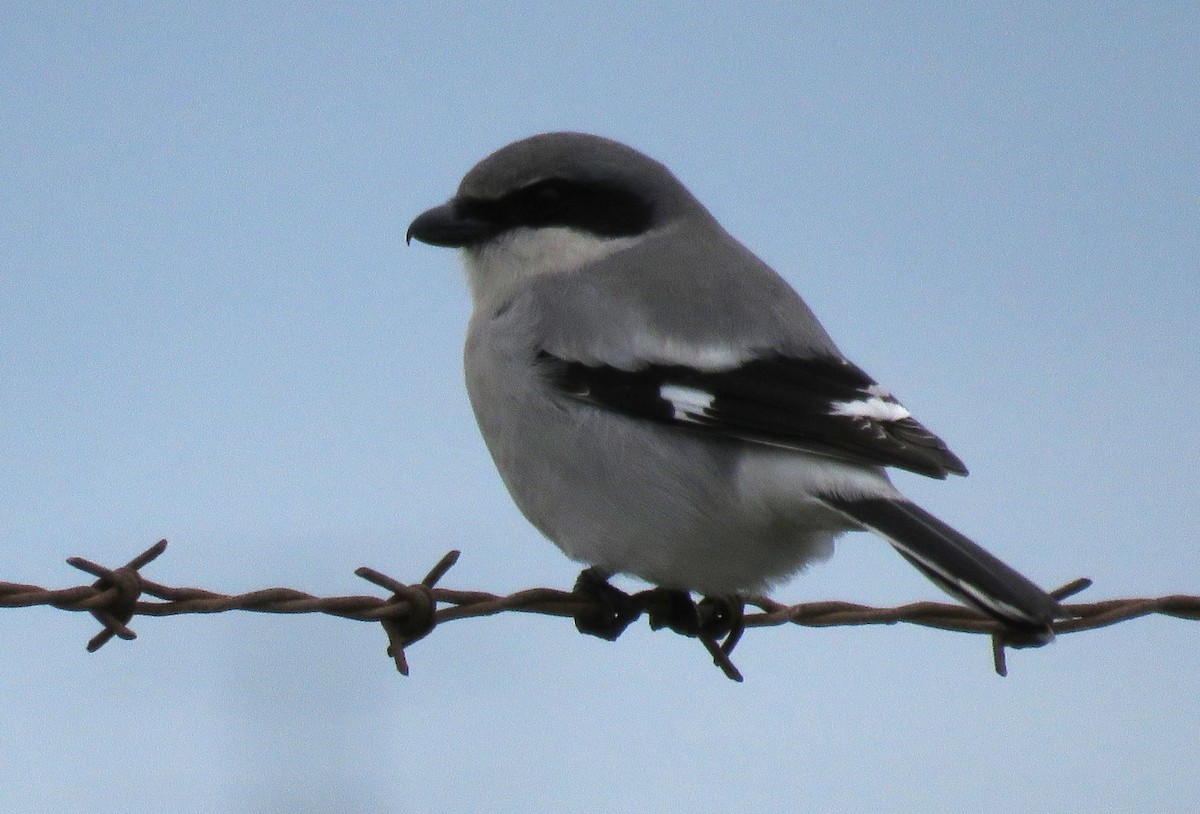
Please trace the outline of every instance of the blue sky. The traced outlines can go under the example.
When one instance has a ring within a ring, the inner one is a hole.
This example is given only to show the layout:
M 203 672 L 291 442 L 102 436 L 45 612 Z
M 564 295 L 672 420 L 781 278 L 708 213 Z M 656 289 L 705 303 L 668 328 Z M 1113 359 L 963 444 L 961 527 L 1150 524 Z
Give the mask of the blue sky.
M 449 547 L 465 553 L 444 584 L 504 592 L 536 585 L 569 587 L 577 570 L 518 515 L 491 466 L 465 399 L 459 358 L 469 301 L 453 255 L 402 241 L 410 218 L 448 197 L 471 164 L 511 140 L 549 129 L 582 129 L 623 140 L 667 163 L 732 232 L 796 285 L 849 356 L 893 390 L 969 464 L 972 477 L 946 483 L 896 476 L 908 494 L 1047 586 L 1089 575 L 1092 598 L 1200 592 L 1196 537 L 1200 339 L 1200 14 L 1192 4 L 766 4 L 734 12 L 725 4 L 536 4 L 507 1 L 456 8 L 425 4 L 6 4 L 0 46 L 0 579 L 65 587 L 80 580 L 61 560 L 77 554 L 116 566 L 163 536 L 172 543 L 149 577 L 230 592 L 280 585 L 326 594 L 370 592 L 351 572 L 365 564 L 414 582 Z M 1200 809 L 1196 624 L 1148 618 L 1011 655 L 1008 679 L 993 676 L 986 641 L 914 628 L 752 631 L 735 654 L 746 683 L 726 682 L 697 644 L 638 626 L 615 645 L 581 637 L 563 620 L 508 616 L 448 624 L 411 650 L 412 677 L 395 675 L 375 627 L 325 618 L 234 615 L 138 620 L 139 641 L 83 653 L 95 625 L 87 616 L 34 608 L 0 613 L 0 798 L 6 811 L 347 812 L 434 808 L 449 811 L 643 811 L 680 810 L 1186 812 Z M 888 605 L 940 595 L 879 540 L 851 534 L 834 557 L 778 591 L 783 601 L 833 598 Z

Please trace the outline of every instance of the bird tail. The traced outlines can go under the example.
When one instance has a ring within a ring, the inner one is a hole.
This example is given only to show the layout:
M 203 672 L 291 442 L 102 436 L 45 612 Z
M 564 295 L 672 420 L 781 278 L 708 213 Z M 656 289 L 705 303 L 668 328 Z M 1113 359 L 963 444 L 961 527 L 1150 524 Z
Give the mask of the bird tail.
M 944 591 L 1004 624 L 1028 644 L 1045 644 L 1054 638 L 1051 622 L 1066 615 L 1058 602 L 1035 584 L 962 534 L 908 500 L 879 497 L 850 498 L 823 496 L 825 502 L 859 524 L 883 537 L 906 559 Z

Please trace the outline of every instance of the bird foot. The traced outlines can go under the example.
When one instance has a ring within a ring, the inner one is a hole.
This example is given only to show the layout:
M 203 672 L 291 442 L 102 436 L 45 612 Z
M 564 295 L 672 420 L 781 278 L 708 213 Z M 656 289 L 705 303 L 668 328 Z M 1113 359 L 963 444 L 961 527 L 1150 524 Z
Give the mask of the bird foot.
M 576 628 L 581 633 L 598 637 L 610 641 L 615 641 L 633 621 L 641 615 L 642 610 L 630 595 L 608 583 L 608 575 L 601 569 L 592 567 L 582 571 L 576 581 L 573 592 L 590 601 L 588 606 L 577 612 L 574 618 Z
M 706 597 L 699 603 L 698 610 L 701 621 L 701 634 L 716 640 L 722 640 L 722 649 L 727 653 L 731 652 L 745 630 L 744 615 L 745 602 L 739 595 L 725 595 L 724 596 Z
M 695 637 L 701 633 L 702 623 L 699 608 L 687 591 L 659 587 L 644 592 L 639 596 L 644 602 L 648 612 L 650 626 L 654 631 L 667 628 L 681 635 Z
M 658 587 L 631 596 L 608 583 L 608 574 L 600 568 L 592 567 L 581 571 L 572 592 L 588 601 L 574 616 L 575 626 L 580 633 L 614 641 L 644 612 L 648 613 L 650 625 L 655 631 L 666 627 L 681 635 L 699 639 L 703 643 L 717 665 L 729 679 L 741 682 L 742 676 L 728 657 L 744 631 L 744 601 L 737 595 L 706 597 L 697 604 L 687 591 Z
M 666 627 L 679 634 L 700 639 L 716 664 L 730 679 L 741 682 L 742 676 L 730 659 L 730 654 L 744 631 L 744 601 L 737 595 L 706 597 L 696 604 L 687 591 L 658 588 L 637 595 L 647 606 L 651 627 L 656 630 Z
M 674 589 L 656 588 L 639 595 L 645 602 L 649 615 L 650 627 L 655 630 L 667 628 L 679 634 L 691 637 L 703 636 L 718 640 L 732 636 L 739 637 L 744 627 L 744 602 L 737 595 L 705 597 L 697 604 L 688 592 Z

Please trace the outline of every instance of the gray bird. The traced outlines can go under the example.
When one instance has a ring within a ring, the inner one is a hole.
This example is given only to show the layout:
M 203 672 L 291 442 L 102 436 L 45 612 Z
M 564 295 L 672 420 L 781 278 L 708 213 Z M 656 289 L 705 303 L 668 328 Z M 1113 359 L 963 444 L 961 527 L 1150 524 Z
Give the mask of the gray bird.
M 525 517 L 570 557 L 593 567 L 590 575 L 630 574 L 663 588 L 721 597 L 763 591 L 832 553 L 834 538 L 849 530 L 873 530 L 939 587 L 1004 624 L 1016 643 L 1041 644 L 1053 638 L 1051 623 L 1064 614 L 1054 598 L 962 534 L 900 495 L 884 471 L 891 466 L 936 478 L 967 474 L 963 463 L 884 388 L 842 354 L 799 295 L 772 269 L 732 237 L 665 166 L 622 143 L 583 133 L 548 133 L 515 142 L 486 157 L 465 175 L 453 199 L 416 217 L 406 235 L 429 245 L 462 248 L 474 306 L 465 345 L 465 381 L 478 424 L 503 481 Z

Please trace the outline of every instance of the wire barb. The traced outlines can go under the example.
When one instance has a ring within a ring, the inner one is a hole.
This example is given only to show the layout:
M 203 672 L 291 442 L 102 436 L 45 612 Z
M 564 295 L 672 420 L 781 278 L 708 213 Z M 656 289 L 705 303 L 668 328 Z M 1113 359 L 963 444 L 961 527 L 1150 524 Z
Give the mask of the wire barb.
M 87 652 L 95 652 L 115 636 L 127 640 L 136 639 L 136 633 L 126 625 L 135 614 L 137 598 L 142 594 L 142 581 L 138 570 L 153 561 L 166 550 L 167 544 L 165 538 L 149 548 L 122 567 L 112 570 L 84 558 L 72 557 L 67 559 L 67 564 L 99 578 L 91 587 L 99 593 L 90 601 L 88 609 L 95 619 L 105 628 L 87 643 Z
M 460 555 L 460 551 L 452 550 L 440 560 L 419 584 L 406 585 L 371 568 L 363 567 L 356 569 L 356 575 L 392 592 L 392 598 L 387 602 L 388 614 L 381 616 L 379 620 L 388 638 L 387 654 L 392 657 L 398 672 L 406 676 L 410 674 L 405 648 L 431 633 L 437 624 L 436 614 L 437 602 L 432 589 L 457 561 Z
M 48 606 L 63 610 L 89 612 L 104 628 L 87 643 L 91 653 L 115 637 L 132 641 L 137 635 L 128 625 L 134 617 L 214 613 L 238 610 L 262 613 L 318 613 L 381 624 L 389 640 L 388 653 L 401 675 L 410 672 L 405 649 L 428 635 L 442 622 L 508 612 L 531 613 L 576 619 L 602 611 L 597 600 L 581 593 L 544 588 L 527 589 L 506 596 L 436 586 L 458 559 L 459 551 L 448 551 L 420 582 L 409 585 L 368 567 L 357 568 L 356 575 L 392 594 L 388 597 L 364 596 L 319 597 L 289 588 L 273 588 L 236 595 L 158 584 L 139 573 L 167 549 L 163 539 L 119 568 L 111 569 L 86 559 L 71 556 L 67 563 L 97 579 L 92 584 L 53 590 L 23 583 L 0 582 L 0 608 Z M 905 623 L 944 630 L 987 635 L 992 643 L 993 666 L 999 675 L 1007 675 L 1006 647 L 1028 644 L 1014 639 L 1000 624 L 965 606 L 922 601 L 888 609 L 837 601 L 817 601 L 787 606 L 763 596 L 743 597 L 754 613 L 707 600 L 699 604 L 700 627 L 685 634 L 697 637 L 726 676 L 739 682 L 743 678 L 729 657 L 745 629 L 791 624 L 807 627 L 825 627 Z M 1056 635 L 1093 630 L 1153 614 L 1200 621 L 1200 595 L 1172 595 L 1155 598 L 1118 599 L 1062 605 L 1066 616 L 1052 625 Z M 1090 580 L 1080 578 L 1050 592 L 1058 600 L 1070 598 L 1091 585 Z M 633 596 L 639 603 L 639 615 L 660 599 L 647 590 Z

